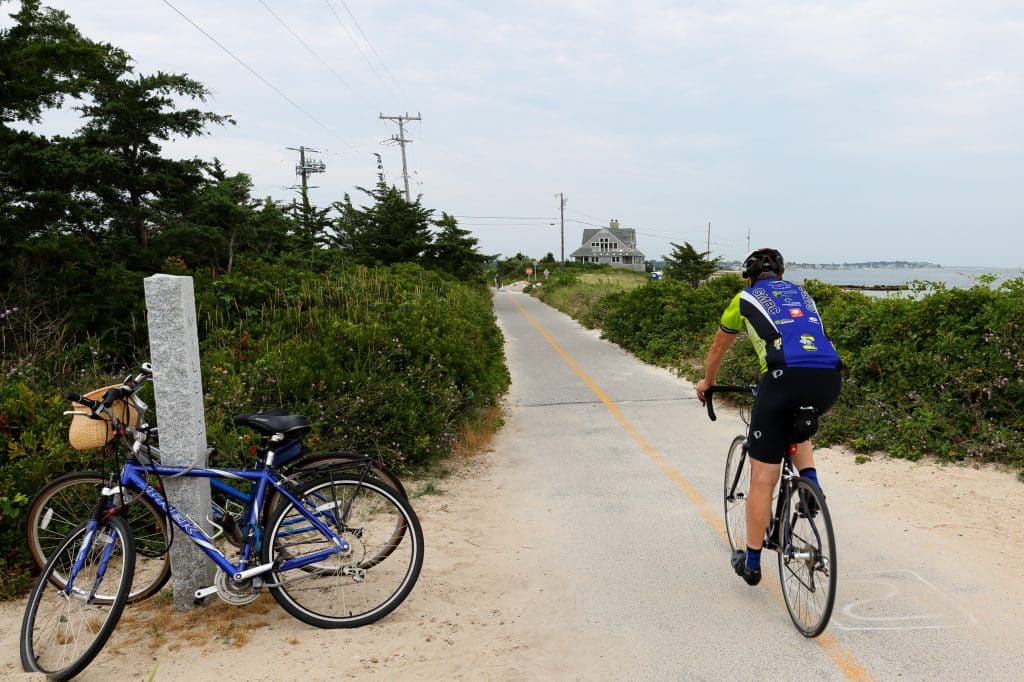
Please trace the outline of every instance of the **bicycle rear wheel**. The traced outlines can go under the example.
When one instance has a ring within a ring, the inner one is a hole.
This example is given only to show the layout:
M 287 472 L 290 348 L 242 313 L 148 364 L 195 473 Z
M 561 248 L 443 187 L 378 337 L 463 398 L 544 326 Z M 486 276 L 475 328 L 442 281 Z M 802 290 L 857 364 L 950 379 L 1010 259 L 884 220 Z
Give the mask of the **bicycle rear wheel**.
M 317 480 L 324 477 L 324 469 L 335 467 L 339 473 L 353 473 L 363 466 L 369 463 L 368 475 L 379 480 L 392 488 L 407 500 L 408 496 L 400 478 L 379 460 L 368 462 L 369 457 L 359 453 L 343 451 L 333 451 L 335 452 L 309 453 L 286 465 L 281 469 L 292 477 L 302 481 Z
M 85 522 L 73 530 L 50 558 L 35 585 L 27 604 L 20 635 L 20 651 L 23 668 L 28 672 L 42 672 L 52 679 L 65 680 L 75 676 L 91 662 L 103 647 L 116 625 L 126 603 L 131 585 L 135 558 L 135 542 L 127 523 L 118 515 L 100 523 L 92 534 Z M 52 576 L 57 572 L 70 577 L 70 589 L 59 586 Z M 110 598 L 94 599 L 96 594 L 107 594 Z
M 394 490 L 376 479 L 339 476 L 307 484 L 297 496 L 308 510 L 352 546 L 348 554 L 336 553 L 304 566 L 288 569 L 279 566 L 285 562 L 319 553 L 334 546 L 333 539 L 321 533 L 288 500 L 274 511 L 264 531 L 262 563 L 278 562 L 279 568 L 267 576 L 271 593 L 286 611 L 306 623 L 323 628 L 359 627 L 380 619 L 396 608 L 408 596 L 417 581 L 423 560 L 423 534 L 417 517 L 409 503 Z
M 747 497 L 750 485 L 750 470 L 744 436 L 737 436 L 730 446 L 726 463 L 724 485 L 724 501 L 725 523 L 731 551 L 746 549 L 746 509 Z
M 109 476 L 98 472 L 75 472 L 56 478 L 37 493 L 30 505 L 26 525 L 26 533 L 29 551 L 38 567 L 43 568 L 54 551 L 59 548 L 68 534 L 92 514 L 102 488 L 108 484 Z M 172 572 L 168 554 L 169 530 L 161 511 L 146 499 L 136 496 L 122 513 L 136 539 L 137 555 L 136 567 L 128 603 L 141 601 L 155 595 L 167 582 Z M 57 571 L 51 577 L 57 586 L 62 587 L 63 572 Z
M 806 637 L 814 637 L 820 634 L 828 624 L 834 605 L 837 580 L 837 570 L 834 531 L 824 496 L 820 489 L 805 478 L 794 478 L 786 488 L 786 499 L 783 505 L 784 519 L 778 556 L 783 595 L 790 615 L 798 630 Z

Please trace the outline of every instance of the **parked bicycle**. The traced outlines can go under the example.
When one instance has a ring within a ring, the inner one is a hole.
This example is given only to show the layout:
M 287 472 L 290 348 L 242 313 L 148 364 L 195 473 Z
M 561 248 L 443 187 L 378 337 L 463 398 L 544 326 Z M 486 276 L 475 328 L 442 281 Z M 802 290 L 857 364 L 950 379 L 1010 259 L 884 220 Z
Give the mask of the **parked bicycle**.
M 96 471 L 71 472 L 54 479 L 37 492 L 29 506 L 26 525 L 26 539 L 31 556 L 40 570 L 69 533 L 90 516 L 100 491 L 108 484 L 109 474 Z M 91 419 L 91 413 L 74 394 L 68 397 L 80 408 L 64 413 L 74 415 L 68 438 L 77 449 L 104 448 L 104 456 L 116 460 L 128 458 L 135 462 L 161 463 L 161 451 L 151 442 L 158 431 L 143 422 L 148 407 L 137 394 L 152 377 L 152 367 L 146 362 L 135 377 L 128 376 L 120 386 L 132 392 L 113 406 L 131 439 L 113 438 L 109 421 Z M 137 541 L 137 560 L 128 602 L 132 604 L 157 594 L 171 577 L 171 566 L 167 556 L 170 528 L 159 509 L 132 490 L 125 490 L 124 516 Z M 300 440 L 297 445 L 291 443 L 285 453 L 279 448 L 275 466 L 281 474 L 289 474 L 296 480 L 317 475 L 326 466 L 361 474 L 362 470 L 392 487 L 403 497 L 407 497 L 402 481 L 378 458 L 346 451 L 308 452 Z M 232 544 L 241 545 L 240 514 L 250 499 L 249 491 L 216 479 L 210 479 L 213 504 L 209 520 Z M 271 443 L 264 436 L 254 452 L 261 459 Z M 85 394 L 89 401 L 103 397 L 111 386 Z M 273 410 L 266 414 L 281 416 L 287 414 L 284 410 Z
M 306 417 L 280 414 L 239 415 L 235 422 L 254 429 L 268 445 L 254 469 L 216 469 L 201 467 L 172 467 L 145 460 L 136 430 L 121 420 L 134 389 L 128 385 L 109 388 L 100 401 L 74 396 L 134 453 L 107 482 L 94 501 L 90 516 L 67 535 L 50 557 L 29 596 L 19 640 L 23 669 L 65 680 L 79 673 L 95 658 L 111 634 L 127 602 L 138 555 L 136 539 L 124 516 L 132 498 L 147 502 L 184 538 L 194 543 L 217 566 L 214 584 L 195 591 L 197 601 L 213 594 L 234 605 L 248 604 L 267 590 L 287 612 L 306 623 L 323 628 L 358 627 L 376 621 L 397 608 L 413 589 L 423 562 L 423 536 L 419 521 L 408 500 L 392 487 L 370 475 L 365 464 L 357 471 L 328 464 L 291 477 L 278 470 L 277 460 L 311 429 Z M 241 515 L 242 543 L 230 559 L 211 536 L 166 500 L 159 480 L 170 477 L 217 479 L 249 483 L 252 491 Z
M 764 548 L 777 552 L 782 591 L 788 611 L 797 629 L 806 637 L 817 637 L 828 624 L 834 604 L 837 581 L 837 569 L 834 530 L 824 494 L 808 479 L 801 477 L 795 469 L 791 458 L 797 448 L 795 443 L 790 446 L 783 459 L 780 483 L 775 496 L 775 510 L 764 541 Z M 746 549 L 746 503 L 750 480 L 747 435 L 739 435 L 731 442 L 726 462 L 724 485 L 724 508 L 728 540 L 732 551 Z M 713 405 L 713 394 L 727 392 L 756 396 L 757 385 L 715 386 L 705 392 L 707 413 L 712 421 L 716 420 Z M 800 408 L 790 421 L 803 420 L 801 431 L 808 437 L 816 431 L 817 413 L 813 408 Z M 742 420 L 749 426 L 749 413 L 741 409 Z

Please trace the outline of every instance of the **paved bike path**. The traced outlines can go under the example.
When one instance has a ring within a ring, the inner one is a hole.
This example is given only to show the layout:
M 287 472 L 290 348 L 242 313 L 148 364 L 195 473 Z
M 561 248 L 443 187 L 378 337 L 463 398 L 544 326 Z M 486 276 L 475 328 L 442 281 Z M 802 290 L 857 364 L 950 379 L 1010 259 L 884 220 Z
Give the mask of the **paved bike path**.
M 765 586 L 750 589 L 731 572 L 721 519 L 721 490 L 725 450 L 743 423 L 723 409 L 719 422 L 709 422 L 689 383 L 643 363 L 531 297 L 507 290 L 495 294 L 495 310 L 506 341 L 506 353 L 513 381 L 507 425 L 495 448 L 499 456 L 512 458 L 524 494 L 517 515 L 533 523 L 546 567 L 560 571 L 589 634 L 622 644 L 599 653 L 608 679 L 951 679 L 1017 679 L 1022 665 L 1020 587 L 1007 594 L 994 574 L 986 584 L 978 570 L 948 560 L 955 547 L 938 547 L 940 538 L 906 533 L 894 519 L 862 511 L 858 503 L 871 492 L 838 477 L 830 479 L 827 458 L 820 465 L 835 518 L 840 567 L 839 592 L 832 624 L 819 640 L 806 640 L 793 628 L 780 594 L 774 553 L 765 553 Z M 1008 608 L 1006 598 L 1018 600 Z

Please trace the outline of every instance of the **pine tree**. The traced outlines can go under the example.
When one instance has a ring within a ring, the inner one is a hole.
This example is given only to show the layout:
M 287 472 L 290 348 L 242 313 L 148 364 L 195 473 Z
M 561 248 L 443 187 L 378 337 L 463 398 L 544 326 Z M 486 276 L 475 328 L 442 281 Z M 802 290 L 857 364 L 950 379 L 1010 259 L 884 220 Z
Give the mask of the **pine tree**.
M 432 245 L 431 224 L 432 211 L 421 207 L 419 196 L 414 202 L 409 202 L 396 187 L 386 185 L 380 158 L 378 154 L 378 181 L 374 189 L 356 188 L 374 201 L 371 205 L 356 207 L 347 192 L 342 200 L 334 205 L 340 214 L 337 223 L 337 234 L 335 242 L 353 262 L 367 265 L 387 265 L 403 262 L 423 262 L 428 259 Z
M 471 232 L 458 227 L 457 219 L 443 211 L 441 218 L 434 223 L 441 229 L 434 239 L 431 261 L 433 266 L 461 280 L 469 281 L 479 278 L 487 263 L 498 256 L 481 254 L 477 251 L 478 239 L 470 236 Z
M 665 263 L 663 271 L 665 278 L 685 282 L 694 288 L 712 275 L 718 268 L 719 257 L 708 259 L 710 252 L 699 253 L 689 242 L 685 242 L 683 247 L 674 243 L 670 243 L 673 248 L 671 255 L 663 256 Z

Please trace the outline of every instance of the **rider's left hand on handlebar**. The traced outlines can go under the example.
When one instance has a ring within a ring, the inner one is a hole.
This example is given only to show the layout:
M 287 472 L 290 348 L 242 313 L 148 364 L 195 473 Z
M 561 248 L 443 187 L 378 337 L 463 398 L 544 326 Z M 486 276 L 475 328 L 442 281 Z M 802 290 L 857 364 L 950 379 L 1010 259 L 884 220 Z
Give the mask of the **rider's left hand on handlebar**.
M 695 387 L 695 391 L 698 399 L 703 405 L 706 401 L 705 392 L 714 385 L 714 382 L 704 378 L 699 381 Z

